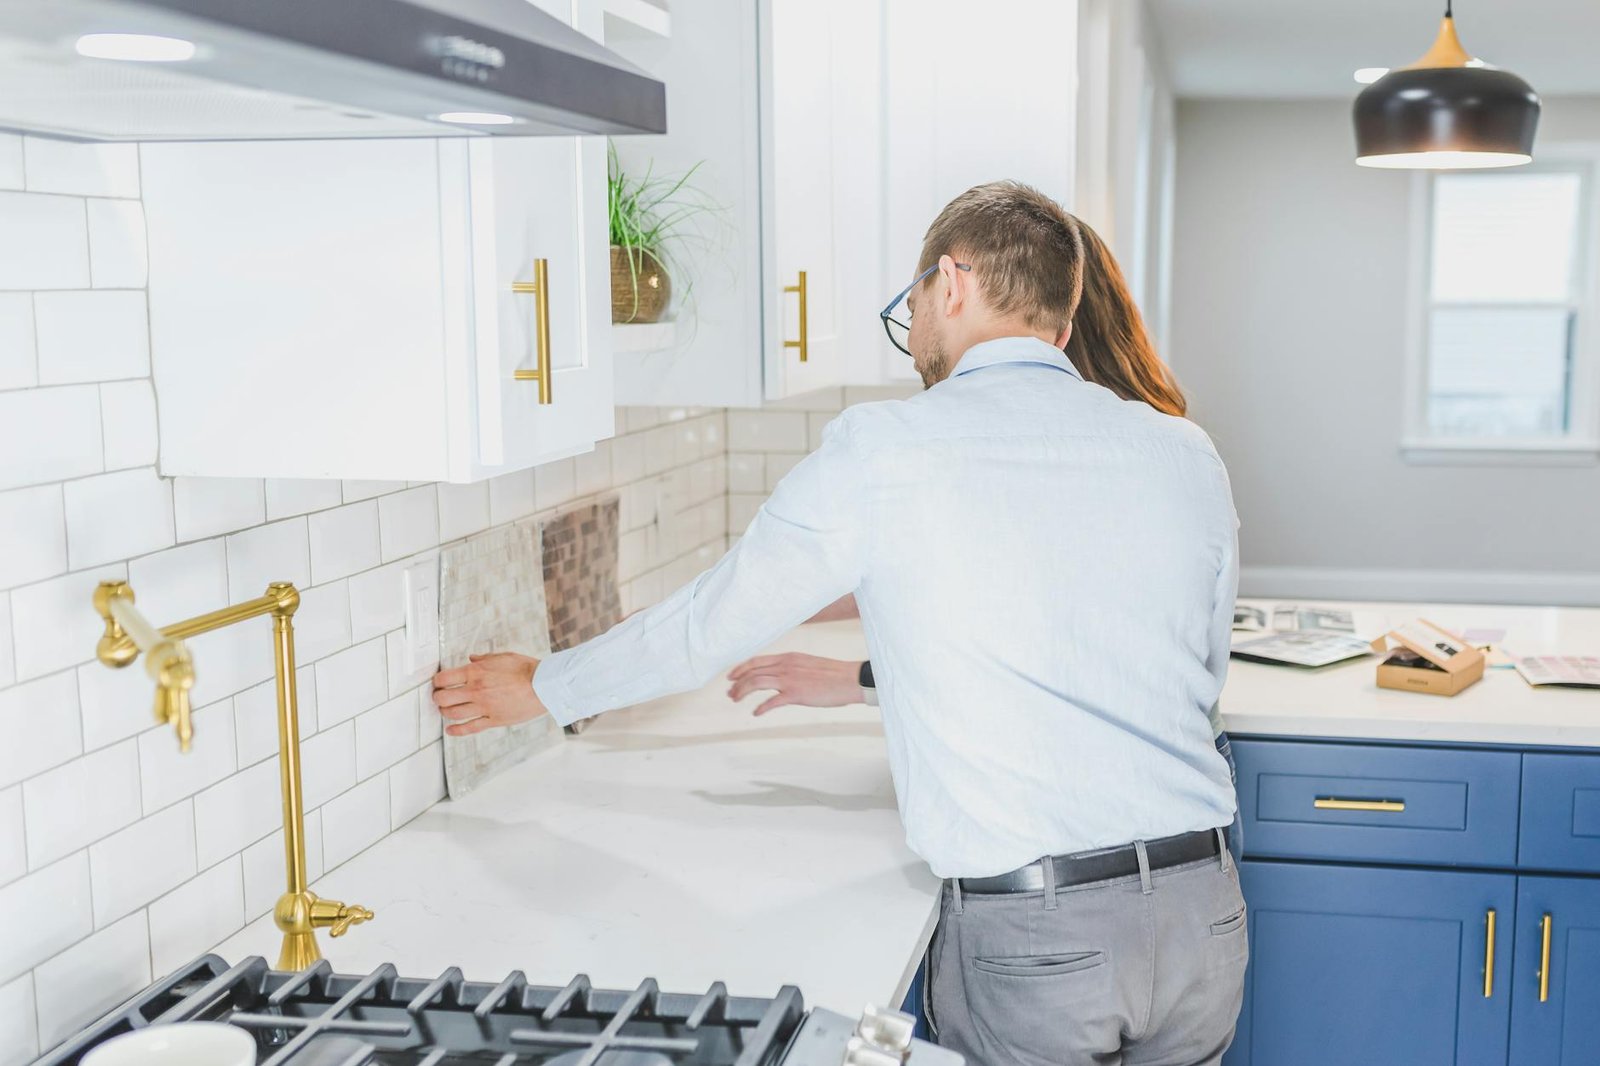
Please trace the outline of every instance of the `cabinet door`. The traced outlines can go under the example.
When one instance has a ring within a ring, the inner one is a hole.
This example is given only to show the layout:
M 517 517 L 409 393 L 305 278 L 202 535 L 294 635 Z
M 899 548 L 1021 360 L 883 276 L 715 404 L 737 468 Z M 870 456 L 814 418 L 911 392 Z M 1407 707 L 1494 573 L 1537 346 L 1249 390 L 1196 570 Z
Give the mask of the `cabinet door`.
M 1510 875 L 1246 861 L 1240 867 L 1248 912 L 1251 959 L 1235 1043 L 1224 1061 L 1230 1066 L 1500 1066 L 1505 1062 L 1511 999 L 1511 949 L 1516 920 L 1516 879 Z M 1485 982 L 1491 912 L 1494 916 L 1492 980 Z
M 841 160 L 836 157 L 841 88 L 834 66 L 836 34 L 845 31 L 847 0 L 766 0 L 761 10 L 766 22 L 761 38 L 765 64 L 763 118 L 769 131 L 766 184 L 772 205 L 767 234 L 775 276 L 768 279 L 767 371 L 766 394 L 771 400 L 841 383 L 843 370 L 838 331 L 840 234 L 835 230 Z M 796 288 L 805 273 L 804 307 Z M 870 197 L 871 189 L 858 189 L 856 195 Z M 871 103 L 857 100 L 857 109 Z M 804 338 L 804 349 L 795 346 Z
M 1572 878 L 1524 877 L 1519 879 L 1512 997 L 1511 1066 L 1575 1066 L 1596 1063 L 1600 1050 L 1600 881 Z M 1545 961 L 1546 921 L 1549 929 L 1548 980 L 1541 989 Z

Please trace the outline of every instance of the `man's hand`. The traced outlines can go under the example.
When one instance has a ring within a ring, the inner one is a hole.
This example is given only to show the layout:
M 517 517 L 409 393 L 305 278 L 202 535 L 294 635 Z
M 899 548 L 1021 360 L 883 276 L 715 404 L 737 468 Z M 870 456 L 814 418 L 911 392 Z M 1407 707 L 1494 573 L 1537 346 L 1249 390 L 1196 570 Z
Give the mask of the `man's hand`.
M 534 719 L 548 712 L 532 689 L 532 679 L 540 661 L 514 652 L 471 656 L 468 666 L 439 671 L 435 676 L 432 697 L 442 716 L 457 723 L 446 726 L 445 733 L 454 736 L 466 736 L 493 727 L 509 726 Z
M 776 694 L 760 705 L 754 712 L 757 717 L 782 706 L 836 707 L 864 702 L 859 681 L 860 662 L 849 662 L 796 653 L 752 658 L 730 672 L 730 698 L 737 702 L 753 691 L 776 690 Z

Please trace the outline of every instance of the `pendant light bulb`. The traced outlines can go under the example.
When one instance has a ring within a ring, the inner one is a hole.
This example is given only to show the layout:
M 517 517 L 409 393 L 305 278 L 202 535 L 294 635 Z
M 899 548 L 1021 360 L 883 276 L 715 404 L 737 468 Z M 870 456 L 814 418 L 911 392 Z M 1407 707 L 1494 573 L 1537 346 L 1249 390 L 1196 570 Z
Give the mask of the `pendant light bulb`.
M 1541 104 L 1535 91 L 1518 76 L 1476 60 L 1461 44 L 1453 18 L 1453 5 L 1448 4 L 1438 33 L 1430 49 L 1410 66 L 1395 69 L 1367 86 L 1356 98 L 1353 112 L 1359 165 L 1395 169 L 1444 169 L 1501 167 L 1530 163 Z

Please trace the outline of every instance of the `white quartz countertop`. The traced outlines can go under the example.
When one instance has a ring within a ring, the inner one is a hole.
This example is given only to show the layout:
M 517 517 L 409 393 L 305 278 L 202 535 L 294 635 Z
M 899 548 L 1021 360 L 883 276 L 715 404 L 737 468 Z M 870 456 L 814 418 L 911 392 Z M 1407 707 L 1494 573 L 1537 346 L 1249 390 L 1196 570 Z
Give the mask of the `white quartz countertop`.
M 798 985 L 810 1004 L 857 1012 L 868 1002 L 898 1006 L 931 930 L 938 881 L 904 845 L 876 712 L 866 707 L 824 710 L 785 708 L 758 720 L 748 715 L 761 696 L 733 707 L 720 681 L 703 690 L 600 717 L 587 732 L 540 753 L 462 800 L 442 803 L 315 883 L 318 893 L 375 908 L 377 920 L 323 944 L 338 971 L 362 973 L 390 961 L 406 976 L 428 977 L 455 964 L 472 980 L 494 981 L 519 968 L 535 983 L 561 985 L 581 971 L 601 987 L 631 988 L 652 975 L 665 991 L 696 992 L 721 979 L 735 995 L 770 995 L 782 984 Z M 1234 661 L 1222 706 L 1231 731 L 1241 734 L 1600 747 L 1600 691 L 1532 689 L 1512 670 L 1495 670 L 1462 694 L 1449 698 L 1377 689 L 1374 657 L 1312 671 Z M 1421 615 L 1449 628 L 1505 628 L 1505 645 L 1518 653 L 1593 653 L 1600 648 L 1600 610 L 1348 603 L 1364 636 Z M 857 624 L 804 627 L 774 648 L 853 659 L 866 653 Z M 276 960 L 278 936 L 269 919 L 261 919 L 217 949 L 231 961 L 252 953 Z
M 312 885 L 319 894 L 372 907 L 378 918 L 338 939 L 318 935 L 336 971 L 362 973 L 389 961 L 405 976 L 432 977 L 455 964 L 471 980 L 494 982 L 520 968 L 532 983 L 562 985 L 579 972 L 599 987 L 631 989 L 653 976 L 664 991 L 699 992 L 721 979 L 734 995 L 769 996 L 785 983 L 799 986 L 808 1004 L 858 1013 L 867 1002 L 898 1007 L 931 930 L 938 881 L 905 846 L 876 711 L 863 706 L 829 711 L 786 708 L 758 719 L 750 714 L 759 697 L 734 707 L 720 682 L 704 690 L 601 716 L 587 731 L 538 754 L 458 801 L 443 802 Z M 858 625 L 841 623 L 806 628 L 775 646 L 850 659 L 866 655 Z M 257 921 L 216 949 L 230 961 L 255 953 L 276 961 L 279 937 L 269 918 Z
M 1377 655 L 1311 670 L 1233 660 L 1221 707 L 1230 733 L 1242 734 L 1600 748 L 1600 689 L 1530 687 L 1514 669 L 1488 669 L 1481 681 L 1452 697 L 1377 688 Z M 1451 630 L 1496 629 L 1506 632 L 1500 646 L 1517 655 L 1562 654 L 1600 655 L 1600 609 L 1474 605 L 1434 605 L 1387 603 L 1341 603 L 1317 600 L 1302 604 L 1350 608 L 1358 635 L 1372 638 L 1419 616 Z M 1269 607 L 1276 601 L 1242 599 L 1241 603 Z M 1239 633 L 1235 641 L 1259 635 Z

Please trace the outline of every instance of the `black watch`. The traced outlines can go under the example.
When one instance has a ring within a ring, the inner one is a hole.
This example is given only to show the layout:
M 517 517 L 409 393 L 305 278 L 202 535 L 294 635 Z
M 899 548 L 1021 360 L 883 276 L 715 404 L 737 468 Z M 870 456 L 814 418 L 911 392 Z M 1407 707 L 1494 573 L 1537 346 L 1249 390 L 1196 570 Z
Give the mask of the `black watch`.
M 863 661 L 860 667 L 858 677 L 860 687 L 864 689 L 875 689 L 875 685 L 874 678 L 870 661 Z

